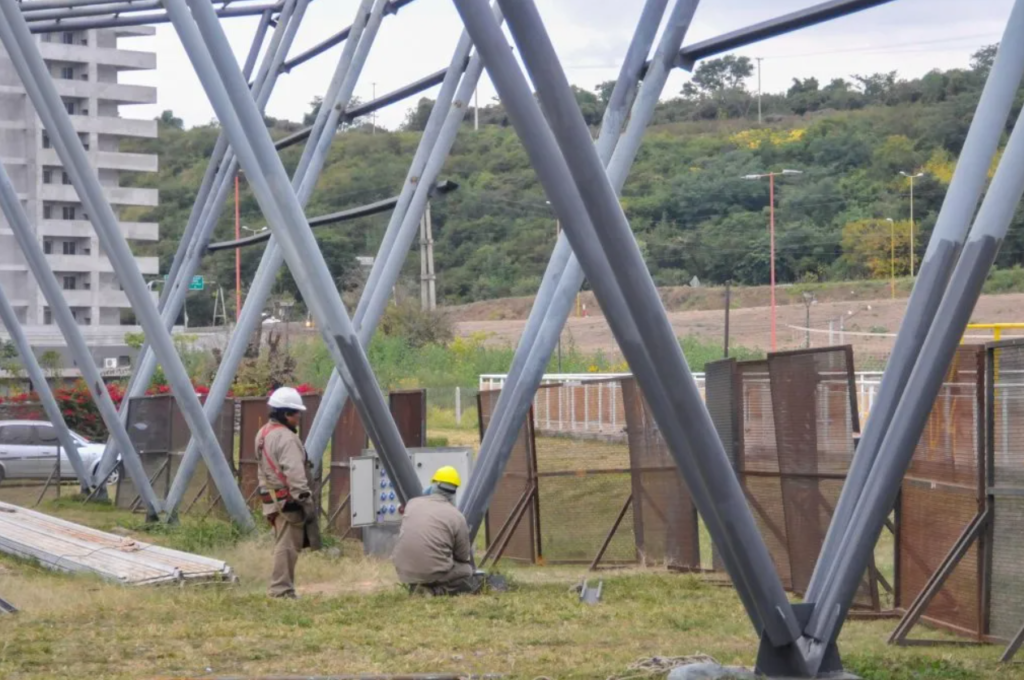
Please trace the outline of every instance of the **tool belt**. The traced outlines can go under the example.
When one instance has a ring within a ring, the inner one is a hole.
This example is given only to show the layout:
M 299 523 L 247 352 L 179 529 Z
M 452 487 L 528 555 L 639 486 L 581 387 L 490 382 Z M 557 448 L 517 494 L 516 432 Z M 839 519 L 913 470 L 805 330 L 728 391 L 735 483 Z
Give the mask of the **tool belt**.
M 267 504 L 276 505 L 276 502 L 286 502 L 292 500 L 291 494 L 289 488 L 283 488 L 271 491 L 261 486 L 258 490 L 258 494 L 263 503 Z

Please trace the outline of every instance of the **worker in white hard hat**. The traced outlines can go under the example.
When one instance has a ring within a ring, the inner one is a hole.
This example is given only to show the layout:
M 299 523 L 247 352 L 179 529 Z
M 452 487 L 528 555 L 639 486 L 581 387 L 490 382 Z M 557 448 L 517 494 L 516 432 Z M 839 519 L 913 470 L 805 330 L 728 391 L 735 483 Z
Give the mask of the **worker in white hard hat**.
M 303 444 L 297 433 L 301 415 L 306 408 L 298 391 L 290 387 L 281 387 L 273 392 L 268 400 L 269 421 L 256 435 L 256 452 L 258 464 L 259 493 L 263 504 L 263 513 L 274 529 L 275 540 L 272 575 L 267 594 L 272 597 L 296 598 L 294 575 L 299 552 L 306 547 L 316 550 L 320 548 L 320 541 L 317 509 L 311 493 L 312 482 L 311 475 L 312 466 L 307 460 Z
M 484 584 L 484 576 L 474 568 L 467 520 L 455 506 L 454 499 L 461 482 L 460 475 L 454 467 L 446 466 L 436 471 L 424 495 L 411 500 L 405 505 L 399 538 L 392 554 L 392 559 L 400 581 L 408 586 L 412 592 L 420 591 L 435 595 L 453 595 L 479 592 Z

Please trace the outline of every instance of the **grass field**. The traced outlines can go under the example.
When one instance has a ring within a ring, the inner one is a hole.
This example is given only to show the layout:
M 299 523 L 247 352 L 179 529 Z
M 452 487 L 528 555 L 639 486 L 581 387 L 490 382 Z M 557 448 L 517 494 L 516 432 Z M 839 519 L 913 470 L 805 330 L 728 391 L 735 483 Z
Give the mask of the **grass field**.
M 241 577 L 238 585 L 128 589 L 88 577 L 56 574 L 26 562 L 0 556 L 0 595 L 22 609 L 18 615 L 0 617 L 0 678 L 115 678 L 454 672 L 503 674 L 511 678 L 625 678 L 630 664 L 644 657 L 708 654 L 724 663 L 752 665 L 758 641 L 733 590 L 698 576 L 634 569 L 601 572 L 605 597 L 597 607 L 580 604 L 571 589 L 583 578 L 596 578 L 582 567 L 500 565 L 514 585 L 512 592 L 449 600 L 410 598 L 397 584 L 390 563 L 363 558 L 358 543 L 333 544 L 324 552 L 301 556 L 298 573 L 300 602 L 271 601 L 264 597 L 271 545 L 264 526 L 256 537 L 242 537 L 224 522 L 186 517 L 180 527 L 146 526 L 139 515 L 67 499 L 44 501 L 40 510 L 103 529 L 126 528 L 137 538 L 225 559 Z M 895 648 L 885 642 L 896 621 L 849 621 L 839 642 L 848 668 L 867 679 L 890 680 L 1024 677 L 1024 671 L 996 663 L 1001 650 L 994 647 Z M 560 478 L 579 482 L 560 497 L 548 490 L 547 502 L 577 509 L 593 502 L 617 511 L 619 488 L 603 487 L 616 477 Z M 464 426 L 431 427 L 430 436 L 446 438 L 450 445 L 477 446 L 477 433 Z M 622 453 L 612 444 L 588 457 L 588 466 L 617 466 Z M 879 568 L 892 581 L 892 541 L 884 537 L 878 551 Z M 582 536 L 588 549 L 608 522 L 603 515 L 598 529 L 562 524 Z M 8 489 L 0 498 L 32 504 L 38 489 L 25 489 L 13 500 Z M 551 521 L 544 537 L 548 547 L 562 540 Z M 710 541 L 705 532 L 700 543 L 705 564 L 710 562 Z M 940 632 L 925 631 L 928 637 L 944 637 Z

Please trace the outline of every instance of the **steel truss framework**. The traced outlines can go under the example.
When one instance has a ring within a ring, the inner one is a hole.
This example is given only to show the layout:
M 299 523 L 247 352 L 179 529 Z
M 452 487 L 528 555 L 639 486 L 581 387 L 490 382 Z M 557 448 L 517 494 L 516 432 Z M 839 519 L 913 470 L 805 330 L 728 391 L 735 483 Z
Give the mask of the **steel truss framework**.
M 279 268 L 287 262 L 337 365 L 307 440 L 308 456 L 318 463 L 347 399 L 352 399 L 403 500 L 417 495 L 416 478 L 363 351 L 375 331 L 482 72 L 486 68 L 564 229 L 556 244 L 461 506 L 476 534 L 584 275 L 590 280 L 615 335 L 643 391 L 761 641 L 757 667 L 768 674 L 810 677 L 842 668 L 835 642 L 944 374 L 1024 189 L 1024 125 L 1016 127 L 971 228 L 997 144 L 1024 72 L 1024 0 L 1017 0 L 935 228 L 879 395 L 855 457 L 804 604 L 790 605 L 671 328 L 617 197 L 622 188 L 671 69 L 690 68 L 700 59 L 877 6 L 892 0 L 835 0 L 683 48 L 682 44 L 700 0 L 646 0 L 594 144 L 533 0 L 453 0 L 466 28 L 447 68 L 356 109 L 348 106 L 383 19 L 413 0 L 360 0 L 353 24 L 289 61 L 288 53 L 310 0 L 269 2 L 206 0 L 0 0 L 0 34 L 148 335 L 128 394 L 141 394 L 158 362 L 163 366 L 193 437 L 167 499 L 156 498 L 122 424 L 128 408 L 117 414 L 90 362 L 78 329 L 61 318 L 70 314 L 59 290 L 47 299 L 98 401 L 112 436 L 97 475 L 91 475 L 67 446 L 83 487 L 100 487 L 120 454 L 151 515 L 173 520 L 189 480 L 203 458 L 235 522 L 251 528 L 251 518 L 211 429 Z M 32 32 L 172 22 L 223 127 L 158 305 L 153 303 L 42 61 Z M 304 213 L 339 125 L 437 85 L 441 86 L 358 306 L 349 318 Z M 205 407 L 194 396 L 169 331 L 183 304 L 187 283 L 200 264 L 237 168 L 243 168 L 272 233 Z M 344 46 L 314 125 L 274 145 L 260 115 L 279 76 L 342 42 Z M 53 279 L 6 174 L 0 166 L 0 203 L 44 292 Z M 249 56 L 239 68 L 218 20 L 246 14 L 261 16 Z M 1 290 L 0 313 L 32 376 L 42 374 Z M 275 150 L 305 141 L 304 153 L 291 180 Z M 33 378 L 62 441 L 68 438 L 45 380 Z M 508 48 L 501 25 L 504 17 L 531 81 Z M 254 66 L 272 26 L 273 32 L 258 71 Z

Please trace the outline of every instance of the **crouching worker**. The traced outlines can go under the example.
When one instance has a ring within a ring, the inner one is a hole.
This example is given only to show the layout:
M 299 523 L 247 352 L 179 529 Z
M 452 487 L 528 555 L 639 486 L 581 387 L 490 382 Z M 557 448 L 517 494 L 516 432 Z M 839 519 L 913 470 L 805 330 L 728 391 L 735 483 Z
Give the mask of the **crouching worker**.
M 411 500 L 405 505 L 400 533 L 392 558 L 399 579 L 414 592 L 422 590 L 434 595 L 478 594 L 484 583 L 483 576 L 477 573 L 473 565 L 468 524 L 454 504 L 455 495 L 460 483 L 459 473 L 452 467 L 446 466 L 437 470 L 425 495 Z
M 317 509 L 311 493 L 312 481 L 310 475 L 312 465 L 308 463 L 303 445 L 297 433 L 301 412 L 306 410 L 298 391 L 289 387 L 281 387 L 269 397 L 269 421 L 258 433 L 256 438 L 259 490 L 264 515 L 274 528 L 275 542 L 273 554 L 273 568 L 268 595 L 274 597 L 295 598 L 294 574 L 299 552 L 306 547 L 316 550 L 321 548 Z

